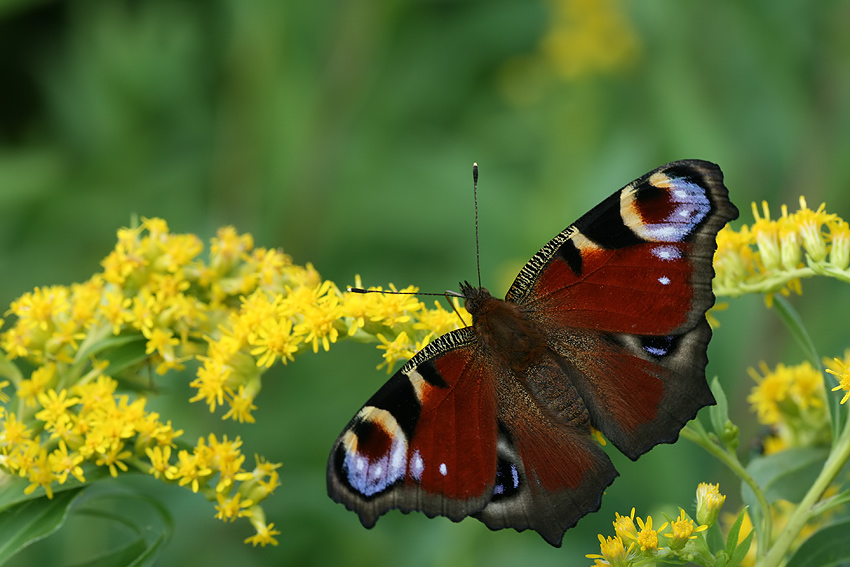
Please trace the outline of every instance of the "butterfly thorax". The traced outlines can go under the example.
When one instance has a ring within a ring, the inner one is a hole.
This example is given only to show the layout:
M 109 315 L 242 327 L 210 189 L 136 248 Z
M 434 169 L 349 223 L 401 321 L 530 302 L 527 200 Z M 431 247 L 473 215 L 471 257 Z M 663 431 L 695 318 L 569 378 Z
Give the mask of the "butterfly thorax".
M 520 373 L 541 357 L 547 349 L 546 342 L 536 327 L 519 306 L 513 303 L 492 297 L 487 289 L 471 286 L 467 281 L 460 285 L 465 299 L 465 307 L 472 316 L 474 328 L 481 344 L 493 356 L 507 367 Z

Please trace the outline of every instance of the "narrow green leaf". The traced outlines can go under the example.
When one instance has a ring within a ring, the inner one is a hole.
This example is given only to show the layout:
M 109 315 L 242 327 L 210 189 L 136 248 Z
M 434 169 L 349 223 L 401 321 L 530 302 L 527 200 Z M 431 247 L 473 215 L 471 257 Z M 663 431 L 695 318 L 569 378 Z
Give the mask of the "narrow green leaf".
M 786 567 L 834 567 L 847 565 L 850 561 L 850 540 L 847 536 L 850 525 L 850 518 L 846 518 L 838 522 L 823 527 L 807 539 L 796 551 L 788 562 Z
M 23 379 L 23 375 L 17 365 L 8 359 L 8 358 L 4 353 L 0 352 L 0 378 L 7 378 L 11 379 L 13 383 L 17 384 Z
M 149 356 L 145 351 L 145 339 L 140 335 L 133 340 L 117 346 L 113 349 L 102 353 L 101 358 L 105 359 L 109 361 L 108 372 L 112 375 L 117 375 L 122 371 L 143 362 Z
M 82 343 L 75 359 L 78 360 L 85 360 L 94 355 L 110 349 L 116 349 L 125 345 L 137 342 L 144 342 L 144 337 L 139 333 L 126 334 L 115 336 L 110 335 L 102 337 L 94 335 L 90 335 L 91 341 L 89 337 Z
M 825 372 L 816 348 L 799 315 L 790 302 L 778 294 L 774 299 L 774 309 L 811 362 L 824 376 L 827 392 L 836 386 L 837 382 L 831 374 Z M 833 435 L 833 439 L 837 439 L 843 426 L 842 419 L 842 409 L 840 405 L 838 396 L 827 396 Z
M 710 384 L 710 388 L 716 400 L 716 405 L 710 407 L 709 412 L 710 418 L 714 431 L 718 438 L 722 439 L 727 421 L 729 421 L 728 412 L 728 402 L 724 391 L 717 377 L 714 377 Z
M 741 526 L 748 507 L 745 506 L 739 513 L 734 523 L 730 528 L 727 538 L 725 550 L 728 557 L 732 557 L 738 544 L 738 539 Z
M 736 567 L 743 561 L 747 554 L 751 545 L 755 532 L 756 531 L 752 530 L 737 547 L 729 560 L 726 567 Z
M 820 367 L 820 361 L 815 346 L 804 325 L 799 315 L 790 303 L 785 298 L 777 294 L 774 298 L 774 310 L 783 321 L 807 357 L 816 367 Z
M 65 521 L 70 507 L 83 489 L 79 489 L 63 491 L 55 494 L 53 499 L 48 499 L 46 496 L 21 503 L 4 511 L 0 516 L 0 565 L 4 564 L 23 548 L 49 535 L 59 528 Z
M 763 511 L 753 491 L 746 483 L 742 482 L 741 487 L 742 499 L 748 511 L 753 526 L 757 526 L 761 529 L 764 524 Z

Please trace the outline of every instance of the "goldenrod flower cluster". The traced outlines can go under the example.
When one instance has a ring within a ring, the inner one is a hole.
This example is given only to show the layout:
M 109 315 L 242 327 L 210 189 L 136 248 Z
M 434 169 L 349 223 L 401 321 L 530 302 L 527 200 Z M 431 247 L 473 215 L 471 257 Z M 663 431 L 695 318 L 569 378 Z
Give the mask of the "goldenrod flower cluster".
M 716 523 L 719 511 L 725 501 L 725 496 L 719 493 L 719 486 L 701 482 L 697 489 L 696 522 L 681 508 L 677 518 L 670 519 L 655 529 L 653 517 L 647 516 L 645 521 L 639 517 L 635 518 L 635 508 L 627 517 L 616 514 L 613 524 L 616 535 L 605 537 L 599 533 L 600 554 L 589 554 L 585 557 L 594 560 L 594 567 L 608 566 L 619 567 L 626 567 L 646 564 L 655 561 L 678 563 L 698 559 L 706 562 L 712 555 L 700 534 Z M 660 535 L 667 540 L 659 539 Z
M 717 296 L 738 296 L 748 293 L 766 293 L 769 302 L 774 293 L 801 292 L 801 278 L 817 275 L 830 276 L 850 283 L 850 225 L 835 214 L 827 213 L 823 204 L 815 210 L 808 208 L 805 199 L 800 197 L 800 210 L 790 214 L 786 206 L 782 205 L 780 218 L 771 219 L 767 203 L 762 203 L 762 214 L 753 203 L 752 210 L 755 221 L 751 226 L 744 225 L 737 231 L 727 226 L 718 233 L 714 264 L 716 275 L 713 284 Z
M 760 373 L 751 367 L 748 372 L 756 383 L 747 399 L 758 418 L 759 422 L 771 428 L 771 434 L 763 440 L 765 454 L 770 454 L 793 447 L 827 446 L 831 439 L 831 433 L 828 412 L 826 405 L 826 394 L 823 374 L 807 361 L 797 365 L 787 366 L 781 362 L 772 370 L 763 362 L 760 366 Z
M 103 271 L 80 285 L 39 287 L 12 302 L 0 340 L 0 428 L 0 481 L 6 490 L 21 490 L 1 477 L 27 479 L 26 494 L 41 489 L 49 497 L 72 479 L 83 484 L 104 475 L 139 471 L 189 488 L 216 503 L 216 517 L 224 521 L 247 517 L 257 532 L 245 541 L 257 545 L 276 544 L 274 524 L 267 523 L 260 503 L 278 487 L 278 465 L 257 456 L 254 467 L 246 467 L 240 440 L 208 434 L 193 446 L 179 440 L 183 433 L 171 420 L 147 409 L 145 393 L 153 390 L 152 374 L 174 374 L 188 366 L 197 373 L 191 383 L 196 393 L 189 401 L 203 401 L 211 411 L 224 407 L 223 418 L 251 423 L 263 373 L 277 361 L 288 363 L 297 353 L 324 350 L 341 338 L 379 343 L 388 370 L 435 336 L 463 324 L 457 315 L 438 306 L 429 310 L 412 295 L 342 293 L 332 282 L 322 280 L 312 266 L 294 266 L 290 257 L 278 250 L 255 247 L 251 236 L 225 226 L 210 242 L 208 259 L 202 259 L 203 242 L 193 234 L 171 234 L 164 219 L 142 219 L 139 226 L 119 230 L 116 248 L 102 261 Z

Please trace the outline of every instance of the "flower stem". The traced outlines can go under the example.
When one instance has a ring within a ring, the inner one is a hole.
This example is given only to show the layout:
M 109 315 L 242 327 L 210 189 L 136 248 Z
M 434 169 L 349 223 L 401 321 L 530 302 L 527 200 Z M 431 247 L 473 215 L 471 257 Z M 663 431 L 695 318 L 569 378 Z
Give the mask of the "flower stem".
M 776 567 L 780 565 L 787 559 L 786 553 L 816 509 L 817 502 L 850 458 L 850 419 L 845 424 L 841 435 L 835 444 L 822 470 L 812 486 L 791 515 L 785 527 L 777 538 L 774 545 L 763 559 L 757 563 L 757 567 Z
M 740 462 L 735 454 L 725 450 L 711 440 L 704 430 L 701 433 L 690 424 L 681 429 L 681 435 L 703 448 L 722 462 L 749 486 L 753 491 L 758 502 L 762 517 L 762 527 L 757 530 L 758 544 L 758 554 L 763 554 L 769 544 L 771 532 L 771 520 L 770 507 L 762 490 Z M 699 429 L 703 428 L 700 424 Z

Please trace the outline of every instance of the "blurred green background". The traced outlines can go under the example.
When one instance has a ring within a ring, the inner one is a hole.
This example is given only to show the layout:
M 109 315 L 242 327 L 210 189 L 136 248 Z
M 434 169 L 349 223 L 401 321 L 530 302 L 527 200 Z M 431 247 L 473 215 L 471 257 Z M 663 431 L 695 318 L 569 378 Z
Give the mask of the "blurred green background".
M 233 224 L 262 246 L 281 247 L 299 263 L 312 262 L 324 277 L 347 286 L 359 272 L 365 284 L 413 284 L 439 292 L 475 275 L 470 167 L 480 163 L 481 275 L 492 292 L 502 295 L 519 268 L 538 247 L 614 190 L 665 161 L 697 157 L 721 164 L 731 196 L 749 223 L 751 201 L 768 200 L 774 212 L 805 194 L 812 208 L 826 200 L 828 210 L 850 218 L 850 3 L 837 0 L 810 3 L 772 0 L 692 2 L 652 0 L 451 1 L 107 0 L 55 1 L 5 0 L 0 3 L 0 298 L 4 305 L 33 286 L 86 280 L 134 214 L 164 217 L 174 232 L 194 232 L 207 241 L 219 226 Z M 371 530 L 326 496 L 324 467 L 328 449 L 346 422 L 387 377 L 375 369 L 380 355 L 369 346 L 342 344 L 317 356 L 306 355 L 267 374 L 254 426 L 232 427 L 188 400 L 184 376 L 165 383 L 157 407 L 192 439 L 208 431 L 243 435 L 245 452 L 282 462 L 280 487 L 265 508 L 281 534 L 277 548 L 254 549 L 240 542 L 252 532 L 246 524 L 225 525 L 213 519 L 213 505 L 187 491 L 141 478 L 134 484 L 165 499 L 179 523 L 162 565 L 514 565 L 525 560 L 554 565 L 589 564 L 583 554 L 598 552 L 597 532 L 610 534 L 614 513 L 657 514 L 691 506 L 698 481 L 720 482 L 730 510 L 739 504 L 739 489 L 731 476 L 687 442 L 659 447 L 635 463 L 610 450 L 621 476 L 607 492 L 600 510 L 566 533 L 563 549 L 551 549 L 535 533 L 491 532 L 481 524 L 390 513 Z M 709 375 L 720 375 L 743 430 L 742 453 L 756 447 L 759 430 L 746 406 L 747 366 L 802 361 L 800 352 L 759 296 L 733 300 L 711 345 Z M 847 346 L 847 294 L 833 281 L 806 281 L 804 297 L 794 299 L 823 355 L 836 356 Z M 107 525 L 85 524 L 37 545 L 23 560 L 33 564 L 67 564 L 73 547 L 107 548 L 114 536 Z

